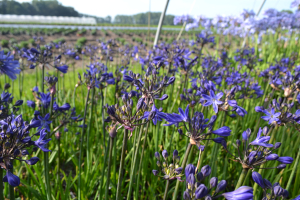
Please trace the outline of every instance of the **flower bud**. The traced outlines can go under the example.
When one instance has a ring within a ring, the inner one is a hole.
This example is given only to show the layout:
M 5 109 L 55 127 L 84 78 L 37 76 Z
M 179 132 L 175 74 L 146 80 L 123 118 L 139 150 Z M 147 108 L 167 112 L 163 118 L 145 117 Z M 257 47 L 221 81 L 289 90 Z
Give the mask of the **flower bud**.
M 286 168 L 286 165 L 285 164 L 281 164 L 277 166 L 277 169 L 282 169 Z
M 237 146 L 239 147 L 241 144 L 241 142 L 238 138 L 236 141 Z
M 280 157 L 276 154 L 271 154 L 269 155 L 268 155 L 264 158 L 267 160 L 276 160 Z
M 218 182 L 218 178 L 216 177 L 212 177 L 210 180 L 210 188 L 213 188 L 217 186 Z
M 196 199 L 200 199 L 204 197 L 208 194 L 208 191 L 205 185 L 203 184 L 202 184 L 196 189 L 195 194 Z
M 224 190 L 225 190 L 225 189 L 227 185 L 227 184 L 226 180 L 224 180 L 220 181 L 220 182 L 217 186 L 215 193 L 218 193 Z
M 4 90 L 6 90 L 10 88 L 11 87 L 9 83 L 5 83 L 4 88 Z
M 178 129 L 178 132 L 181 136 L 183 133 L 182 129 Z
M 167 150 L 163 150 L 162 153 L 163 158 L 166 160 L 168 158 L 168 154 Z
M 263 179 L 264 183 L 264 185 L 267 187 L 265 188 L 272 189 L 273 186 L 272 185 L 270 181 L 266 179 Z
M 152 172 L 156 177 L 158 175 L 158 171 L 156 170 L 152 170 Z
M 276 144 L 275 142 L 274 149 L 278 149 L 281 145 L 280 141 L 279 143 L 278 141 Z
M 262 188 L 265 189 L 266 187 L 264 183 L 264 181 L 262 177 L 259 173 L 254 171 L 253 173 L 252 171 L 252 178 L 254 181 L 255 182 Z
M 211 169 L 209 165 L 205 165 L 205 166 L 201 168 L 201 171 L 204 177 L 206 177 L 210 175 L 211 173 Z
M 154 154 L 156 158 L 156 159 L 160 160 L 160 154 L 158 152 L 154 152 L 156 153 Z
M 178 151 L 175 149 L 173 152 L 173 158 L 176 159 L 178 155 Z
M 157 161 L 156 163 L 159 168 L 161 165 L 160 161 Z
M 110 128 L 109 135 L 111 138 L 115 138 L 117 134 L 116 127 L 114 126 Z
M 282 188 L 279 186 L 275 186 L 274 189 L 274 193 L 275 197 L 277 197 L 281 196 L 284 191 L 283 188 Z
M 60 139 L 61 135 L 62 134 L 58 131 L 56 131 L 55 133 L 55 137 L 58 141 Z
M 184 191 L 183 198 L 185 200 L 191 200 L 191 197 L 189 193 L 187 192 L 189 191 Z

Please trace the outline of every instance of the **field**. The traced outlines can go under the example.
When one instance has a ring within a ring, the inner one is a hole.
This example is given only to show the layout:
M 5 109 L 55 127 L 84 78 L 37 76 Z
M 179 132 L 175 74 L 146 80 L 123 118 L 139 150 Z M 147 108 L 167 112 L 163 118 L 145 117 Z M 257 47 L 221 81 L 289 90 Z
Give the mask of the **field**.
M 10 112 L 14 112 L 14 118 L 21 113 L 24 120 L 32 123 L 32 118 L 43 123 L 48 112 L 51 122 L 45 138 L 52 138 L 45 147 L 52 152 L 32 151 L 37 144 L 28 147 L 29 155 L 13 154 L 9 156 L 13 169 L 5 162 L 1 163 L 3 177 L 8 170 L 20 178 L 20 185 L 14 185 L 17 177 L 5 184 L 0 198 L 19 199 L 167 199 L 188 199 L 187 194 L 198 195 L 199 199 L 229 199 L 228 194 L 242 186 L 253 187 L 254 199 L 262 199 L 266 193 L 271 193 L 271 199 L 295 199 L 300 193 L 300 174 L 299 159 L 300 155 L 299 118 L 299 65 L 299 33 L 295 32 L 291 34 L 284 30 L 279 30 L 274 34 L 264 34 L 260 42 L 257 35 L 242 38 L 214 33 L 210 35 L 198 35 L 200 30 L 185 32 L 177 42 L 178 31 L 162 31 L 158 46 L 152 50 L 155 31 L 121 30 L 109 30 L 105 31 L 54 29 L 8 29 L 2 28 L 0 37 L 2 49 L 5 53 L 12 52 L 15 60 L 19 61 L 21 71 L 13 81 L 4 69 L 0 77 L 1 91 L 7 82 L 11 86 L 6 90 L 14 97 L 9 106 L 11 111 L 1 119 L 7 123 Z M 5 140 L 17 141 L 8 138 L 3 122 L 1 127 L 2 147 L 2 160 L 6 155 L 4 150 L 15 146 L 6 146 Z M 276 184 L 268 190 L 265 182 L 257 185 L 262 180 L 255 171 L 272 183 L 280 183 L 281 189 Z M 33 142 L 40 137 L 34 135 L 39 127 L 47 128 L 40 124 L 29 131 Z M 27 160 L 37 156 L 40 160 L 36 164 L 30 165 L 17 159 Z M 40 94 L 49 92 L 50 97 L 45 101 Z M 13 106 L 17 100 L 23 100 L 23 105 Z M 66 103 L 76 110 L 76 115 L 70 114 L 71 110 Z M 67 72 L 59 67 L 68 65 Z M 261 138 L 256 139 L 261 127 Z M 40 120 L 34 110 L 40 111 Z M 2 95 L 1 106 L 5 102 Z M 278 197 L 272 191 L 276 189 Z M 156 151 L 160 154 L 158 161 Z M 180 176 L 183 182 L 177 181 Z M 37 93 L 35 85 L 40 89 Z M 17 129 L 25 129 L 23 125 Z M 212 120 L 207 123 L 204 119 Z M 244 197 L 239 199 L 252 199 Z M 174 83 L 171 77 L 175 77 Z

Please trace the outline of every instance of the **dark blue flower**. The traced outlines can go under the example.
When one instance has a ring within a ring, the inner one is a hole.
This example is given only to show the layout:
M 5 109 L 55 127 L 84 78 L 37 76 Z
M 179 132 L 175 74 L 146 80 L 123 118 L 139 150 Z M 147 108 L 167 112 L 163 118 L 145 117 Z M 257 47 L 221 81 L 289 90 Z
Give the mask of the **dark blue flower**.
M 156 108 L 154 104 L 153 104 L 152 108 L 150 112 L 148 111 L 144 112 L 144 117 L 143 115 L 142 119 L 148 119 L 150 114 L 155 112 L 155 115 L 153 119 L 152 120 L 154 125 L 158 124 L 157 123 L 157 121 L 162 121 L 162 119 L 166 119 L 166 114 L 162 112 L 161 112 Z
M 293 162 L 293 158 L 291 157 L 280 157 L 276 160 L 284 164 L 291 164 Z
M 215 94 L 213 90 L 210 90 L 210 95 L 202 94 L 203 99 L 207 101 L 206 102 L 203 106 L 206 106 L 213 105 L 214 112 L 217 113 L 218 113 L 218 105 L 222 104 L 223 102 L 218 100 L 223 97 L 223 93 L 221 92 L 216 95 Z
M 50 132 L 50 128 L 49 125 L 50 125 L 52 121 L 49 120 L 50 116 L 50 115 L 48 112 L 43 119 L 42 115 L 41 117 L 39 114 L 38 119 L 40 122 L 40 127 L 39 125 L 38 130 L 41 130 L 43 128 Z
M 51 100 L 50 92 L 48 93 L 44 94 L 46 93 L 39 93 L 40 95 L 40 97 L 36 97 L 40 100 L 41 100 L 42 105 L 44 108 L 48 108 L 50 104 Z
M 273 123 L 274 121 L 279 123 L 280 121 L 278 117 L 282 114 L 280 112 L 276 113 L 275 114 L 275 109 L 273 108 L 272 107 L 270 112 L 267 110 L 263 110 L 261 111 L 267 115 L 268 116 L 262 116 L 261 118 L 266 121 L 269 121 L 269 124 Z
M 35 146 L 36 146 L 41 149 L 41 150 L 45 152 L 49 152 L 51 150 L 46 149 L 45 146 L 51 139 L 52 138 L 46 139 L 45 138 L 47 134 L 46 129 L 43 129 L 39 131 L 40 135 L 40 136 L 38 140 L 34 142 Z
M 179 114 L 174 113 L 170 114 L 166 114 L 166 121 L 170 123 L 168 124 L 163 125 L 165 126 L 169 126 L 175 124 L 177 124 L 181 122 L 189 122 L 189 106 L 188 104 L 184 112 L 182 109 L 183 108 L 178 108 L 179 112 Z
M 68 67 L 67 65 L 62 65 L 64 66 L 59 66 L 55 67 L 56 69 L 63 73 L 67 73 Z
M 3 178 L 3 182 L 8 182 L 9 184 L 10 185 L 14 187 L 19 186 L 20 184 L 20 178 L 17 176 L 13 174 L 8 170 L 6 170 L 6 174 Z
M 216 130 L 212 131 L 212 133 L 220 136 L 227 137 L 225 136 L 230 136 L 231 131 L 229 127 L 225 126 L 223 127 L 222 127 Z
M 272 148 L 273 146 L 272 144 L 268 144 L 266 143 L 270 140 L 270 136 L 261 136 L 262 130 L 263 129 L 259 128 L 259 131 L 258 131 L 256 139 L 250 143 L 250 145 L 254 145 L 261 146 L 268 148 Z
M 30 107 L 34 109 L 35 107 L 36 106 L 34 101 L 28 100 L 27 101 L 27 105 Z

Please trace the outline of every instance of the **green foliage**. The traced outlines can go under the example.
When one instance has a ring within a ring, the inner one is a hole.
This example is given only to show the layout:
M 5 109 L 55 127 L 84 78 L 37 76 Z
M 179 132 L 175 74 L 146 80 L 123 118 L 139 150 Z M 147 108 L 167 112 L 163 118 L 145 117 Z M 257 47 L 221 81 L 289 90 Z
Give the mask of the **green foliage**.
M 82 37 L 77 40 L 75 45 L 80 48 L 87 42 L 87 39 L 84 37 Z
M 20 47 L 18 48 L 28 48 L 29 44 L 28 41 L 21 41 L 18 46 Z
M 57 39 L 56 39 L 52 42 L 57 43 L 65 43 L 66 42 L 65 38 L 59 38 Z
M 8 47 L 9 43 L 9 41 L 4 39 L 2 39 L 0 45 L 1 43 L 1 47 Z
M 36 44 L 34 39 L 32 38 L 28 40 L 28 44 L 32 45 L 30 46 L 35 46 Z

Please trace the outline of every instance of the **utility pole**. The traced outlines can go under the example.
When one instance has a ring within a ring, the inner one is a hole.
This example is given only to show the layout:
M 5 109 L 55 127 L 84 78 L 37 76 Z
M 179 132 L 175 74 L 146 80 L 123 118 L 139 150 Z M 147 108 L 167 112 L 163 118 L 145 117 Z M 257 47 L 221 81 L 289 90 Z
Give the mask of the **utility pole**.
M 169 0 L 166 0 L 164 11 L 161 13 L 161 15 L 157 29 L 155 38 L 153 46 L 154 49 L 157 44 L 160 34 L 161 30 L 165 15 L 169 2 Z
M 260 7 L 256 15 L 257 16 L 260 14 L 261 10 L 263 7 L 266 1 L 267 0 L 263 0 L 263 2 Z

